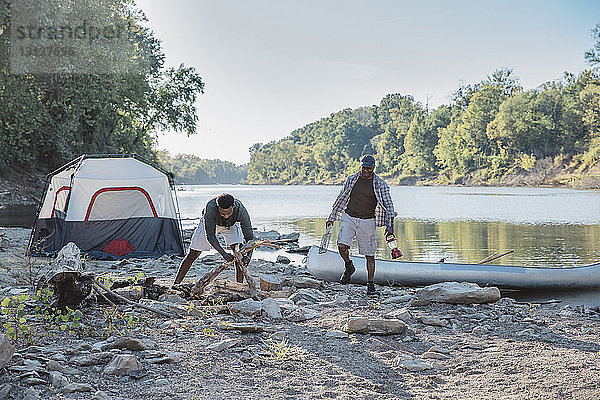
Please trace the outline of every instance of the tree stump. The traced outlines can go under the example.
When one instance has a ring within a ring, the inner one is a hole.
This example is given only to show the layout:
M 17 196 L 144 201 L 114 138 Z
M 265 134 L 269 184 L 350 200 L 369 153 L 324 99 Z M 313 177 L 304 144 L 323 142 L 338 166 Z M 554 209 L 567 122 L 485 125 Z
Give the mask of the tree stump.
M 260 289 L 263 291 L 278 291 L 282 290 L 283 285 L 281 280 L 275 276 L 271 275 L 260 275 L 259 280 Z

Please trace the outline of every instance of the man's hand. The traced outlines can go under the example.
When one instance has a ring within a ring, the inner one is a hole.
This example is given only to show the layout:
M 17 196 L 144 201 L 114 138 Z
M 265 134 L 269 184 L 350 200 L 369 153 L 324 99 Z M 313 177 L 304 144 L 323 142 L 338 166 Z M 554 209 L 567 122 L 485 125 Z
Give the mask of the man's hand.
M 223 258 L 226 262 L 230 262 L 234 260 L 236 258 L 230 253 L 225 252 L 221 254 Z
M 328 228 L 332 226 L 333 225 L 333 221 L 326 221 L 326 228 Z

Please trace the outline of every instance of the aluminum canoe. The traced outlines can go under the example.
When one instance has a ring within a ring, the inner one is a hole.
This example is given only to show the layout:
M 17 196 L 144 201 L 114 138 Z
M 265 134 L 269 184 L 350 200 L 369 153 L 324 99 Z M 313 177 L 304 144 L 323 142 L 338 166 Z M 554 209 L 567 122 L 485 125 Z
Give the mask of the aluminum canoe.
M 458 263 L 414 262 L 376 259 L 376 264 L 374 282 L 380 285 L 422 286 L 449 281 L 477 283 L 481 286 L 494 286 L 502 288 L 521 289 L 564 290 L 596 288 L 600 287 L 600 263 L 583 266 L 558 268 L 552 267 L 537 267 Z M 314 276 L 325 281 L 338 281 L 344 270 L 344 263 L 338 252 L 330 251 L 320 254 L 318 246 L 312 246 L 307 256 L 307 267 Z M 350 256 L 357 271 L 352 276 L 351 283 L 364 284 L 368 281 L 364 256 Z

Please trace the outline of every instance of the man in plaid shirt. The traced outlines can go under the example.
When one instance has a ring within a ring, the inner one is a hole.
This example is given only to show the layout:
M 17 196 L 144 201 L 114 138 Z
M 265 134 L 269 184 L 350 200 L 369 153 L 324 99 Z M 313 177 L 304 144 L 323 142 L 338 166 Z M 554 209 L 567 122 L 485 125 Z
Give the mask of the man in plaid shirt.
M 343 188 L 334 202 L 331 213 L 326 222 L 326 227 L 331 226 L 335 220 L 341 219 L 340 228 L 337 241 L 340 255 L 345 262 L 345 271 L 339 280 L 343 284 L 348 284 L 355 269 L 353 264 L 349 257 L 349 251 L 353 238 L 356 237 L 360 254 L 365 256 L 368 276 L 367 295 L 376 294 L 373 280 L 375 271 L 376 235 L 375 231 L 377 226 L 386 226 L 386 236 L 394 234 L 393 221 L 395 214 L 389 187 L 385 181 L 374 174 L 375 160 L 372 155 L 365 155 L 361 161 L 361 171 L 348 177 Z

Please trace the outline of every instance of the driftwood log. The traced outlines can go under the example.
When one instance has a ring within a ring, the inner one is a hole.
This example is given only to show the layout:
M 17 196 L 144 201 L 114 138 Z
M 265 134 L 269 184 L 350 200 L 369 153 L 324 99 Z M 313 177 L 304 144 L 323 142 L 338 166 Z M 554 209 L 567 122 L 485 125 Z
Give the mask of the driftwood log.
M 63 310 L 67 307 L 72 308 L 77 308 L 85 298 L 87 298 L 92 291 L 94 276 L 90 274 L 83 274 L 79 271 L 59 270 L 52 270 L 42 276 L 38 281 L 36 288 L 36 292 L 46 290 L 50 290 L 52 294 L 49 300 L 51 307 Z
M 253 280 L 248 273 L 247 268 L 242 261 L 243 255 L 247 254 L 257 247 L 264 246 L 279 248 L 281 248 L 267 240 L 260 240 L 249 243 L 240 250 L 236 247 L 234 247 L 234 251 L 236 258 L 230 262 L 226 262 L 218 266 L 203 277 L 198 280 L 191 292 L 191 297 L 196 297 L 204 292 L 205 287 L 211 282 L 223 271 L 230 266 L 237 262 L 239 262 L 240 267 L 249 287 L 251 297 L 257 299 L 264 295 L 257 290 Z

